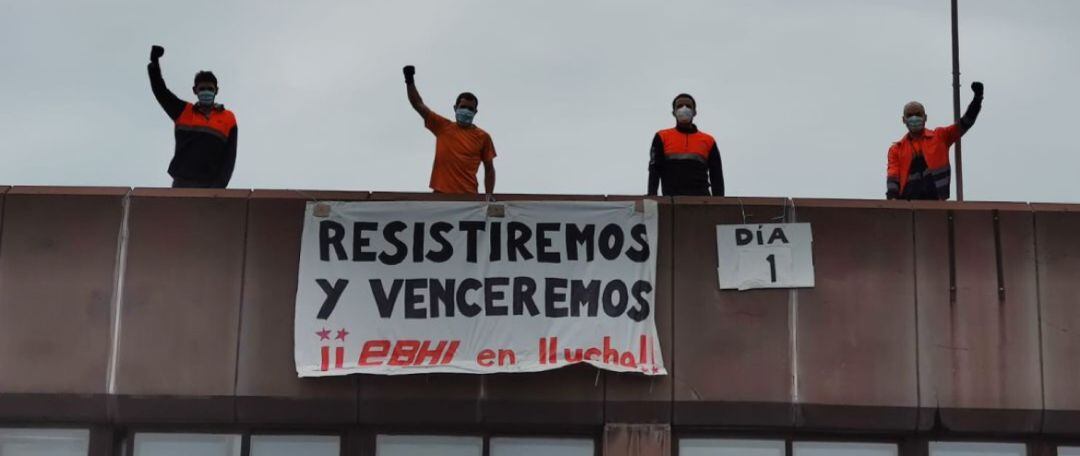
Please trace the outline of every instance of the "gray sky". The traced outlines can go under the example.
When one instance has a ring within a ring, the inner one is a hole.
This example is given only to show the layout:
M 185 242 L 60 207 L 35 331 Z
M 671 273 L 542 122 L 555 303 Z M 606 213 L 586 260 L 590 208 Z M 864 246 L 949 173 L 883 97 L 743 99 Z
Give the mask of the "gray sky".
M 161 64 L 171 90 L 191 101 L 191 78 L 200 69 L 213 69 L 221 83 L 220 101 L 237 114 L 240 130 L 237 168 L 231 187 L 426 191 L 435 141 L 406 101 L 400 67 L 416 64 L 418 86 L 428 106 L 449 117 L 455 94 L 470 89 L 481 99 L 476 123 L 492 134 L 497 149 L 498 193 L 644 194 L 648 146 L 655 131 L 673 125 L 669 102 L 677 92 L 693 93 L 699 104 L 698 126 L 717 137 L 730 196 L 882 198 L 887 147 L 906 132 L 899 118 L 903 103 L 918 99 L 927 105 L 930 126 L 946 125 L 952 117 L 948 2 L 944 0 L 824 0 L 575 1 L 533 0 L 285 1 L 5 0 L 0 1 L 0 132 L 1 184 L 167 186 L 166 169 L 173 150 L 172 126 L 151 95 L 145 69 L 151 43 L 167 47 Z M 1080 147 L 1074 138 L 1080 94 L 1075 82 L 1080 71 L 1080 1 L 961 0 L 962 104 L 967 107 L 972 79 L 987 84 L 983 113 L 963 142 L 967 200 L 1080 201 L 1076 186 Z

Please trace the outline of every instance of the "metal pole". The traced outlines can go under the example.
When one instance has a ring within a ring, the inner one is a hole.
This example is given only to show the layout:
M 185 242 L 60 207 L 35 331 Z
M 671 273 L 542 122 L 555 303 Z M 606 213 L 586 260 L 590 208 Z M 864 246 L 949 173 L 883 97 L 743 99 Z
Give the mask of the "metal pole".
M 960 110 L 960 77 L 959 54 L 958 21 L 958 0 L 951 0 L 952 53 L 953 61 L 953 93 L 954 123 L 958 123 L 961 115 Z M 963 185 L 962 154 L 961 142 L 959 138 L 955 144 L 956 178 L 957 176 L 957 201 L 964 201 Z

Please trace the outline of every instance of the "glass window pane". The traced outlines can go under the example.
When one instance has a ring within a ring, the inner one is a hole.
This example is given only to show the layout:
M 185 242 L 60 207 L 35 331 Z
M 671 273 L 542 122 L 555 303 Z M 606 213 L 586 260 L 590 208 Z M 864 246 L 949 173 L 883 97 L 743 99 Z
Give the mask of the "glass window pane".
M 1080 447 L 1058 447 L 1058 456 L 1080 456 Z
M 679 444 L 679 456 L 785 456 L 785 445 L 784 441 L 766 440 L 707 439 L 680 439 Z
M 389 435 L 378 435 L 377 440 L 377 447 L 376 456 L 481 456 L 483 449 L 483 441 L 481 437 L 437 436 Z
M 340 456 L 340 438 L 336 436 L 278 435 L 280 436 L 255 435 L 251 436 L 251 456 L 292 456 L 296 455 L 313 456 Z
M 0 429 L 0 456 L 84 456 L 88 455 L 89 439 L 89 430 L 49 429 Z
M 492 438 L 490 442 L 492 456 L 546 456 L 550 455 L 567 456 L 591 456 L 595 455 L 594 440 L 588 439 L 553 438 Z
M 1026 449 L 1024 444 L 1012 443 L 992 443 L 970 442 L 930 442 L 930 452 L 931 456 L 1026 456 Z
M 898 456 L 898 448 L 896 444 L 878 443 L 830 442 L 795 442 L 793 445 L 793 451 L 795 456 Z
M 239 456 L 241 452 L 241 439 L 239 435 L 219 434 L 148 433 L 137 433 L 134 440 L 134 456 L 188 456 L 192 455 L 209 456 Z

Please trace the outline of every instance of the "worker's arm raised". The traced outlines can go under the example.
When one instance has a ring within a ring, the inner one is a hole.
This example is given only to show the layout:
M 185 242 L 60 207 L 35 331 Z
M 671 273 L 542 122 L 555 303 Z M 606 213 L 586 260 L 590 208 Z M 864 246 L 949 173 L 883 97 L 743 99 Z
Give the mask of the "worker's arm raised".
M 152 91 L 155 97 L 163 109 L 171 119 L 175 120 L 182 112 L 186 105 L 186 103 L 180 99 L 168 89 L 163 79 L 159 62 L 159 58 L 163 56 L 165 50 L 160 46 L 154 45 L 151 50 L 150 63 L 148 66 L 148 72 Z
M 959 121 L 960 133 L 961 135 L 971 128 L 974 124 L 981 110 L 984 91 L 984 85 L 980 82 L 973 82 L 971 86 L 974 95 L 973 98 L 964 114 Z
M 411 65 L 407 65 L 403 69 L 409 102 L 415 111 L 427 120 L 428 114 L 430 111 L 423 102 L 423 101 L 415 86 L 414 78 L 415 72 L 415 67 Z

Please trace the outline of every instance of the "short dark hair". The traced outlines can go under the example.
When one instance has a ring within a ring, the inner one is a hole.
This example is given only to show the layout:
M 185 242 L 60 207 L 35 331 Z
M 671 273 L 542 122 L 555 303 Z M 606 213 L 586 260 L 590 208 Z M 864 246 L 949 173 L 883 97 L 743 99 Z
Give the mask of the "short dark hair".
M 672 108 L 675 109 L 676 107 L 676 101 L 680 98 L 689 98 L 694 104 L 695 109 L 696 107 L 696 101 L 691 95 L 684 93 L 679 93 L 672 101 Z
M 210 71 L 199 71 L 195 76 L 194 81 L 194 85 L 197 86 L 201 82 L 210 82 L 217 86 L 218 82 L 216 76 Z
M 478 107 L 478 99 L 473 93 L 469 92 L 464 92 L 459 94 L 455 102 L 454 106 L 457 107 L 463 99 L 475 102 Z

